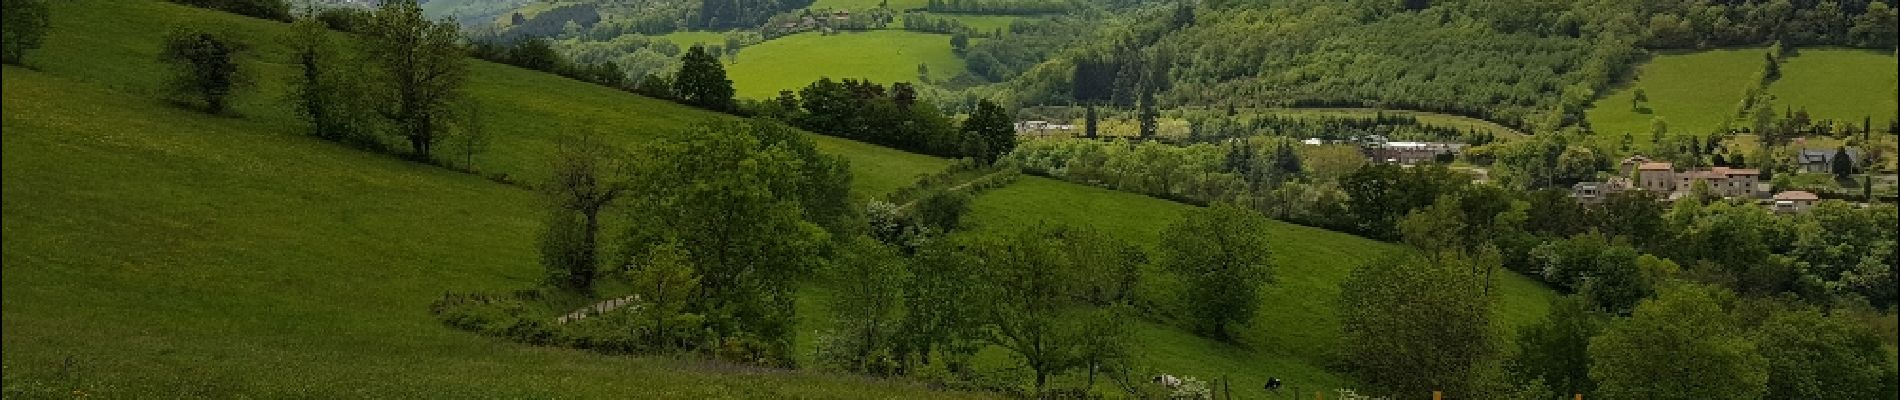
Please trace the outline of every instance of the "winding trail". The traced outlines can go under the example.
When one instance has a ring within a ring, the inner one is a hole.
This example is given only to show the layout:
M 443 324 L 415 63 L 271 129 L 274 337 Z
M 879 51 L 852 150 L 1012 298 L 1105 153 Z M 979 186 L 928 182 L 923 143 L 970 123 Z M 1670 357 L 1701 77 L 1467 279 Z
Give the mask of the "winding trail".
M 618 298 L 605 300 L 577 310 L 556 318 L 556 322 L 560 324 L 565 324 L 578 321 L 592 316 L 599 315 L 629 306 L 638 307 L 639 296 L 636 294 Z

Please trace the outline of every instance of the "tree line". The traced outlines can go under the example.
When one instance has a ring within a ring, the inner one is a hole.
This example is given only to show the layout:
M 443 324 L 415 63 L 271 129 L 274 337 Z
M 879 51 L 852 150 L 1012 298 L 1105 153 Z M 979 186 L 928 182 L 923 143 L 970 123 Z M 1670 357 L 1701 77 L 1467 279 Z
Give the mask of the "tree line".
M 867 80 L 822 78 L 797 92 L 783 91 L 775 99 L 750 103 L 750 112 L 779 119 L 814 132 L 877 144 L 908 151 L 955 158 L 971 157 L 990 164 L 1015 148 L 1013 116 L 999 105 L 988 101 L 981 101 L 970 116 L 959 123 L 930 103 L 921 99 L 915 86 L 900 81 L 888 87 Z
M 998 15 L 1022 15 L 1055 14 L 1066 12 L 1076 7 L 1070 1 L 1056 0 L 930 0 L 923 9 L 935 13 L 952 13 Z

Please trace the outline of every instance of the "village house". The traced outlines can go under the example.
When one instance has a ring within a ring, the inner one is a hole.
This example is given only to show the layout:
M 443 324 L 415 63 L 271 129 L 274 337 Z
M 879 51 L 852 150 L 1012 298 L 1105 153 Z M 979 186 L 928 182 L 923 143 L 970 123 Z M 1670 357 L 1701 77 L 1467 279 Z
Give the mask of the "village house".
M 1758 198 L 1765 194 L 1758 170 L 1718 167 L 1701 170 L 1677 172 L 1673 164 L 1665 162 L 1654 162 L 1640 156 L 1623 159 L 1619 171 L 1621 176 L 1602 183 L 1586 182 L 1594 185 L 1574 185 L 1572 196 L 1581 200 L 1596 199 L 1619 190 L 1638 189 L 1663 194 L 1665 198 L 1676 198 L 1693 191 L 1698 182 L 1707 184 L 1711 194 L 1719 197 Z
M 1724 167 L 1715 167 L 1707 170 L 1691 171 L 1677 174 L 1677 192 L 1691 192 L 1697 182 L 1705 182 L 1713 195 L 1724 197 L 1742 197 L 1753 198 L 1758 196 L 1756 185 L 1759 181 L 1759 171 L 1752 169 L 1736 169 Z
M 1813 173 L 1832 173 L 1834 159 L 1837 155 L 1837 149 L 1802 149 L 1798 155 L 1799 168 L 1804 172 Z M 1857 164 L 1861 157 L 1858 149 L 1847 149 L 1848 160 Z
M 1620 177 L 1612 177 L 1604 182 L 1580 182 L 1572 186 L 1571 197 L 1582 204 L 1598 204 L 1612 194 L 1631 189 L 1632 185 L 1628 178 Z
M 1773 210 L 1777 212 L 1790 213 L 1796 213 L 1805 212 L 1810 209 L 1819 201 L 1819 197 L 1813 193 L 1804 191 L 1785 191 L 1773 195 Z

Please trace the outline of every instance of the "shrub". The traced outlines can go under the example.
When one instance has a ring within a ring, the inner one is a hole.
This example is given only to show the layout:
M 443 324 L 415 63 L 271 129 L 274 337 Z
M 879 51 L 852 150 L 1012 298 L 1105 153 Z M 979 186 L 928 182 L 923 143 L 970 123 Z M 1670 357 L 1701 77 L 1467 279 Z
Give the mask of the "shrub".
M 182 102 L 200 102 L 205 111 L 216 114 L 226 111 L 231 95 L 250 85 L 249 71 L 238 62 L 237 55 L 247 49 L 245 45 L 226 34 L 189 28 L 180 28 L 169 35 L 160 54 L 160 59 L 175 69 L 170 83 L 172 95 Z

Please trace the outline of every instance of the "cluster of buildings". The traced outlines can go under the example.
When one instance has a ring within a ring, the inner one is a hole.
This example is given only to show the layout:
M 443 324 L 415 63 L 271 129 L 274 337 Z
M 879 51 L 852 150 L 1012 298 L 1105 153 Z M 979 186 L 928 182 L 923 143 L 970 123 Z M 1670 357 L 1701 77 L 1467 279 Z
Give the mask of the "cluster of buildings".
M 1466 145 L 1462 143 L 1402 141 L 1385 141 L 1381 140 L 1368 143 L 1364 148 L 1371 161 L 1406 165 L 1414 165 L 1442 161 L 1453 157 L 1462 152 Z
M 1040 120 L 1024 121 L 1014 123 L 1015 132 L 1019 135 L 1030 136 L 1046 136 L 1058 134 L 1066 135 L 1071 134 L 1075 131 L 1076 127 L 1074 125 L 1060 124 L 1056 124 Z
M 1599 202 L 1611 194 L 1629 190 L 1641 190 L 1664 194 L 1664 199 L 1675 200 L 1691 194 L 1698 185 L 1705 185 L 1709 194 L 1726 198 L 1755 199 L 1765 201 L 1776 211 L 1789 212 L 1805 211 L 1819 201 L 1819 196 L 1803 191 L 1786 191 L 1770 195 L 1772 185 L 1760 180 L 1760 170 L 1722 167 L 1682 171 L 1677 171 L 1672 163 L 1651 161 L 1638 155 L 1622 162 L 1617 176 L 1601 182 L 1580 182 L 1572 186 L 1572 197 L 1586 204 Z

